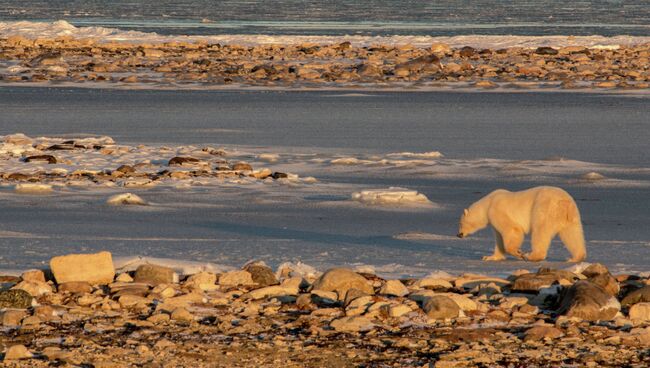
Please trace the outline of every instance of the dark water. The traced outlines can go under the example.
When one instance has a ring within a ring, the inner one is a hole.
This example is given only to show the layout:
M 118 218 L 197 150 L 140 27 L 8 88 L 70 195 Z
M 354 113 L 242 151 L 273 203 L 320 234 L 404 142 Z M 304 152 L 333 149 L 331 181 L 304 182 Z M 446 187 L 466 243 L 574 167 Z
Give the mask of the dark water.
M 258 0 L 240 1 L 178 0 L 137 1 L 125 0 L 2 0 L 0 4 L 0 20 L 67 20 L 76 25 L 97 25 L 157 32 L 165 34 L 230 34 L 234 33 L 255 34 L 320 34 L 339 35 L 346 34 L 379 35 L 407 34 L 412 35 L 507 34 L 520 35 L 630 35 L 643 36 L 650 34 L 650 5 L 647 0 L 597 1 L 522 0 L 518 1 L 484 0 L 469 1 L 453 0 L 431 1 L 405 0 L 372 0 L 368 1 L 340 0 L 327 1 L 279 0 L 272 1 Z M 201 22 L 204 18 L 212 23 Z

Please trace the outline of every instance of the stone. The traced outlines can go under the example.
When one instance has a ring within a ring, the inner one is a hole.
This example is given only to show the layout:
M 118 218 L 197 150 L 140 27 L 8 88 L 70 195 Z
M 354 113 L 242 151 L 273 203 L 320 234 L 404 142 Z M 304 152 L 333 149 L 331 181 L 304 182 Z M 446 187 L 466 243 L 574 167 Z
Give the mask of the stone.
M 46 282 L 44 272 L 40 270 L 30 270 L 23 272 L 20 277 L 23 281 L 30 281 L 41 282 L 45 283 Z
M 553 326 L 549 326 L 544 325 L 540 326 L 535 326 L 527 330 L 524 334 L 524 341 L 538 341 L 546 339 L 556 339 L 564 336 L 564 332 Z
M 129 283 L 134 282 L 133 278 L 127 273 L 126 272 L 118 275 L 115 279 L 116 282 Z
M 444 319 L 455 318 L 459 317 L 461 309 L 452 299 L 446 296 L 441 296 L 437 295 L 426 298 L 424 302 L 422 308 L 429 318 L 436 319 Z
M 127 308 L 132 307 L 138 305 L 145 305 L 145 306 L 151 303 L 152 301 L 142 296 L 135 295 L 131 295 L 127 294 L 128 295 L 123 295 L 119 297 L 118 301 L 121 307 L 123 308 Z
M 195 317 L 186 309 L 182 307 L 180 307 L 173 310 L 170 316 L 171 320 L 177 321 L 180 322 L 186 322 L 188 323 L 193 321 Z
M 631 306 L 629 310 L 629 319 L 634 320 L 646 322 L 650 321 L 650 302 L 644 302 L 640 303 L 637 303 Z
M 49 321 L 54 320 L 58 318 L 58 314 L 57 312 L 52 306 L 48 305 L 42 305 L 34 308 L 34 310 L 33 315 L 38 317 L 42 320 L 45 321 Z
M 232 170 L 237 171 L 252 171 L 253 169 L 253 168 L 250 164 L 243 162 L 237 162 L 239 163 L 235 163 L 232 167 Z
M 173 157 L 173 158 L 169 160 L 168 165 L 171 166 L 181 166 L 187 164 L 195 164 L 201 161 L 197 159 L 190 157 Z
M 103 285 L 111 283 L 115 275 L 115 271 L 110 252 L 103 251 L 95 254 L 74 254 L 55 257 L 50 260 L 50 267 L 55 279 L 58 284 L 74 281 L 84 281 L 94 285 Z
M 46 162 L 49 164 L 56 164 L 57 160 L 54 156 L 50 155 L 36 155 L 32 156 L 29 156 L 24 159 L 25 162 Z
M 625 296 L 621 302 L 622 306 L 629 306 L 637 303 L 644 302 L 650 302 L 650 285 L 648 285 L 643 287 L 629 293 Z
M 256 289 L 242 295 L 241 298 L 244 299 L 250 299 L 257 300 L 266 298 L 283 296 L 290 295 L 298 295 L 299 291 L 297 287 L 295 288 L 286 287 L 281 285 L 274 285 Z
M 594 276 L 605 274 L 609 274 L 610 273 L 606 266 L 603 265 L 599 263 L 595 263 L 590 265 L 581 272 L 582 274 L 588 278 L 590 278 Z
M 253 281 L 252 276 L 248 271 L 240 270 L 234 270 L 221 274 L 218 280 L 219 285 L 228 286 L 249 286 L 257 284 Z
M 152 323 L 157 324 L 169 321 L 170 319 L 170 315 L 166 313 L 157 313 L 159 314 L 154 314 L 147 318 L 147 322 L 148 321 Z
M 371 330 L 376 326 L 369 319 L 363 316 L 350 316 L 348 317 L 344 317 L 333 320 L 330 325 L 335 331 L 340 332 L 352 333 L 355 332 L 362 332 Z
M 245 265 L 243 269 L 251 274 L 252 280 L 257 284 L 262 287 L 276 285 L 279 283 L 272 269 L 264 264 L 262 263 L 250 263 Z
M 44 282 L 28 281 L 22 281 L 11 288 L 14 290 L 23 290 L 29 293 L 31 296 L 36 297 L 52 293 L 52 287 L 48 284 Z
M 403 296 L 408 295 L 409 291 L 407 287 L 399 280 L 387 280 L 382 286 L 379 291 L 380 294 L 394 296 L 402 297 Z
M 620 287 L 616 279 L 608 272 L 605 273 L 597 274 L 589 277 L 587 280 L 602 287 L 609 295 L 613 296 L 617 296 L 620 290 Z
M 6 290 L 0 291 L 0 309 L 5 308 L 10 308 L 25 309 L 31 307 L 33 298 L 31 294 L 26 291 L 18 289 L 12 290 Z
M 217 277 L 215 274 L 207 272 L 200 272 L 190 276 L 184 283 L 185 286 L 197 288 L 204 291 L 212 291 L 217 289 L 216 281 Z
M 135 272 L 134 281 L 138 283 L 143 283 L 148 284 L 154 286 L 161 284 L 170 284 L 178 282 L 178 276 L 173 269 L 167 267 L 150 264 L 145 264 L 138 267 Z
M 9 347 L 5 353 L 4 361 L 8 361 L 25 359 L 29 359 L 33 356 L 31 352 L 23 345 L 14 345 Z
M 90 293 L 93 291 L 93 287 L 88 282 L 82 281 L 74 281 L 70 282 L 63 283 L 58 285 L 58 292 L 67 292 L 77 294 Z
M 21 309 L 8 309 L 0 313 L 0 325 L 7 327 L 16 327 L 21 325 L 21 320 L 27 316 L 26 311 Z
M 560 302 L 560 306 L 557 311 L 560 314 L 569 317 L 575 317 L 590 321 L 603 320 L 610 320 L 614 318 L 620 309 L 620 304 L 615 297 L 610 295 L 600 286 L 585 280 L 577 282 L 562 293 Z
M 536 54 L 541 55 L 556 55 L 558 54 L 558 50 L 551 47 L 538 47 L 535 51 Z
M 445 289 L 445 290 L 454 288 L 450 282 L 443 279 L 426 277 L 417 281 L 415 285 L 420 288 L 435 289 Z
M 542 268 L 536 273 L 523 274 L 517 277 L 513 282 L 511 288 L 513 292 L 538 292 L 540 289 L 547 288 L 556 283 L 566 282 L 571 283 L 580 278 L 578 276 L 568 271 L 547 269 Z
M 336 291 L 339 300 L 343 300 L 348 290 L 354 288 L 369 294 L 374 294 L 374 289 L 367 280 L 367 279 L 349 269 L 343 268 L 334 268 L 327 271 L 313 283 L 312 288 L 313 290 Z
M 401 304 L 397 304 L 399 305 L 390 305 L 388 308 L 388 315 L 393 318 L 395 318 L 400 317 L 409 313 L 413 311 L 412 310 L 408 305 Z

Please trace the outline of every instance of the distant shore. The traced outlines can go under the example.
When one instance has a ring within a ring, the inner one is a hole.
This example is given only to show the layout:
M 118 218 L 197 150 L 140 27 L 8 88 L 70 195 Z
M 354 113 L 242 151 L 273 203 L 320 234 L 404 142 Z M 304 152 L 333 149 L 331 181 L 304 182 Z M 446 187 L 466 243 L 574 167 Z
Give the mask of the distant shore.
M 474 90 L 506 89 L 521 90 L 536 88 L 550 89 L 623 91 L 630 90 L 647 90 L 650 86 L 650 44 L 611 46 L 559 46 L 484 48 L 436 43 L 425 46 L 380 44 L 376 45 L 359 45 L 343 40 L 337 43 L 269 44 L 250 45 L 176 41 L 159 43 L 141 42 L 108 42 L 90 38 L 81 39 L 72 37 L 30 38 L 18 35 L 0 36 L 0 84 L 87 85 L 100 87 L 217 89 L 223 88 L 312 89 L 418 89 L 463 88 Z

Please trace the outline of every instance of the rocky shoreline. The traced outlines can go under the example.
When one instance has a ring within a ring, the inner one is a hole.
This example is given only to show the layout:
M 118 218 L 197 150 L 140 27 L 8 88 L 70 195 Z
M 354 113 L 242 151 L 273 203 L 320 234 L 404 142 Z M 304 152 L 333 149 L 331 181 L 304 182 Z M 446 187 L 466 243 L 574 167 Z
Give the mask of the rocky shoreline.
M 346 41 L 334 44 L 259 45 L 213 44 L 206 42 L 132 43 L 126 42 L 104 42 L 94 39 L 76 39 L 68 36 L 51 39 L 31 39 L 20 36 L 0 37 L 0 84 L 66 83 L 129 88 L 140 85 L 156 88 L 210 87 L 317 88 L 393 88 L 407 89 L 457 87 L 484 89 L 501 88 L 524 89 L 537 87 L 603 89 L 648 89 L 650 85 L 650 44 L 609 48 L 589 48 L 581 46 L 489 49 L 478 49 L 471 47 L 454 48 L 445 44 L 434 44 L 426 48 L 409 45 L 389 45 L 359 46 Z
M 261 262 L 250 262 L 240 269 L 220 273 L 202 272 L 186 275 L 166 266 L 144 263 L 130 270 L 115 269 L 110 252 L 52 257 L 49 269 L 25 271 L 20 277 L 0 276 L 0 321 L 3 327 L 0 339 L 5 367 L 81 366 L 86 367 L 167 367 L 186 366 L 209 367 L 253 366 L 290 367 L 316 366 L 367 367 L 406 366 L 461 367 L 532 366 L 647 366 L 650 362 L 650 279 L 645 275 L 613 275 L 601 264 L 579 264 L 568 270 L 540 269 L 535 272 L 521 270 L 504 279 L 484 275 L 435 273 L 420 279 L 387 280 L 375 275 L 339 267 L 321 272 L 287 262 L 274 271 Z

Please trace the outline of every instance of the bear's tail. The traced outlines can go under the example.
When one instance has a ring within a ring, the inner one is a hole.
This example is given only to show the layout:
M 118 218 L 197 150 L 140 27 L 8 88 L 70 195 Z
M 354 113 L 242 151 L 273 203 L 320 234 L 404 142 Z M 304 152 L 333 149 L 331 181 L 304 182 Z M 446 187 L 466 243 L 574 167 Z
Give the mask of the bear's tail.
M 586 247 L 581 219 L 576 203 L 572 201 L 567 207 L 567 226 L 559 232 L 560 238 L 570 253 L 571 256 L 570 262 L 580 262 L 586 259 Z

